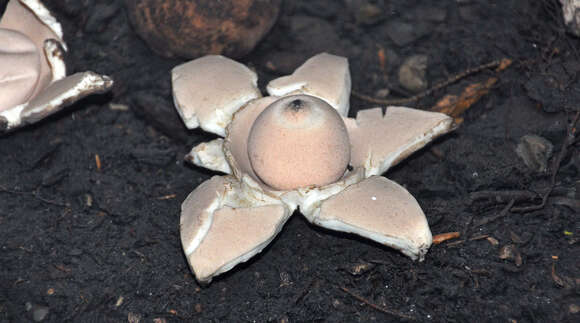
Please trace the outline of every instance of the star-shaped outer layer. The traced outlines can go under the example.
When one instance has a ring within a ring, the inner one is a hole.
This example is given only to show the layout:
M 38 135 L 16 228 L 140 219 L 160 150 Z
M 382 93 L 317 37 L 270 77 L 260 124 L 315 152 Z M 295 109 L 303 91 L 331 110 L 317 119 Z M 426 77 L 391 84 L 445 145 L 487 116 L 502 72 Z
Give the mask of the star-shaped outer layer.
M 66 45 L 63 40 L 62 30 L 61 26 L 44 5 L 38 0 L 10 0 L 3 15 L 0 19 L 0 134 L 40 120 L 60 110 L 64 107 L 90 94 L 103 92 L 109 89 L 113 83 L 109 77 L 90 72 L 77 73 L 67 77 L 65 63 L 63 58 Z
M 350 77 L 347 59 L 323 53 L 309 59 L 291 75 L 272 80 L 266 88 L 270 96 L 262 97 L 256 85 L 258 76 L 245 66 L 222 56 L 206 56 L 173 68 L 172 75 L 175 104 L 186 125 L 192 128 L 199 127 L 225 137 L 197 145 L 186 158 L 197 165 L 229 175 L 215 176 L 198 186 L 182 204 L 180 227 L 182 245 L 190 266 L 199 282 L 210 282 L 213 277 L 227 271 L 257 254 L 272 241 L 296 208 L 312 223 L 333 230 L 354 233 L 399 250 L 410 258 L 422 260 L 433 240 L 426 218 L 416 200 L 400 185 L 379 175 L 436 137 L 452 130 L 453 120 L 444 114 L 423 111 L 402 107 L 388 107 L 384 115 L 381 108 L 360 111 L 355 118 L 348 118 L 350 87 Z M 350 169 L 336 182 L 320 187 L 306 187 L 288 191 L 277 191 L 265 185 L 253 171 L 248 155 L 247 142 L 252 124 L 263 110 L 281 97 L 295 94 L 305 94 L 323 99 L 340 113 L 348 131 L 351 145 Z

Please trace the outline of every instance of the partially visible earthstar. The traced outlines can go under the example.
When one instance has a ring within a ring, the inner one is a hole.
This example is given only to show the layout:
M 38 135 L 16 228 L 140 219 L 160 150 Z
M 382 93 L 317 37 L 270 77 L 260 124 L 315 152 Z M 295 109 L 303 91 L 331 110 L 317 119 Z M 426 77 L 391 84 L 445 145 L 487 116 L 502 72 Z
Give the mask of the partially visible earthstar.
M 113 81 L 107 76 L 88 71 L 67 76 L 64 55 L 67 47 L 63 40 L 62 27 L 45 6 L 38 0 L 10 0 L 3 15 L 0 19 L 0 134 L 11 131 L 18 128 L 38 121 L 54 113 L 88 95 L 105 92 L 112 87 Z

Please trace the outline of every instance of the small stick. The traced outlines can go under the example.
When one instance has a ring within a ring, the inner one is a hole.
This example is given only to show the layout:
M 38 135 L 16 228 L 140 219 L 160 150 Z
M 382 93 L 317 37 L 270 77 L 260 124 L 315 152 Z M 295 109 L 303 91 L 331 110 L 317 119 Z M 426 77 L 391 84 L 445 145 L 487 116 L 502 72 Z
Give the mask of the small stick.
M 161 200 L 165 200 L 174 199 L 176 196 L 176 194 L 169 194 L 167 195 L 161 196 L 156 198 L 156 199 Z
M 7 188 L 0 184 L 0 191 L 13 194 L 27 194 L 31 192 L 19 191 L 11 190 Z
M 512 199 L 507 205 L 499 214 L 495 216 L 491 216 L 483 219 L 476 224 L 476 227 L 482 226 L 487 224 L 507 215 L 510 210 L 513 206 L 515 202 L 515 199 Z
M 345 287 L 340 287 L 340 289 L 354 298 L 364 303 L 370 307 L 381 312 L 401 318 L 409 320 L 415 321 L 418 320 L 414 317 L 407 315 L 395 310 L 391 310 L 373 303 L 367 300 L 361 296 L 353 292 Z
M 19 191 L 11 190 L 1 185 L 0 186 L 0 192 L 3 192 L 13 194 L 31 195 L 31 196 L 40 201 L 47 204 L 50 204 L 62 207 L 68 207 L 71 205 L 68 203 L 63 203 L 46 199 L 40 196 L 38 192 L 36 190 L 31 192 L 25 191 Z
M 307 286 L 307 287 L 303 289 L 302 293 L 295 299 L 294 304 L 296 305 L 310 293 L 313 285 L 314 285 L 316 281 L 314 278 Z
M 460 73 L 455 75 L 444 81 L 439 83 L 423 92 L 408 98 L 396 99 L 378 99 L 352 90 L 352 95 L 357 98 L 372 103 L 386 105 L 406 104 L 407 103 L 416 101 L 431 94 L 432 92 L 448 86 L 470 75 L 478 73 L 481 71 L 489 68 L 498 67 L 498 70 L 502 70 L 511 64 L 511 60 L 506 58 L 497 60 L 472 68 L 466 70 Z
M 480 191 L 474 192 L 470 194 L 470 200 L 475 201 L 486 199 L 494 199 L 500 202 L 507 202 L 512 199 L 516 199 L 516 202 L 521 201 L 530 201 L 540 197 L 537 193 L 531 191 L 521 190 L 504 190 L 500 191 Z
M 95 160 L 96 166 L 98 171 L 100 171 L 102 166 L 100 156 L 97 154 L 95 154 Z
M 67 203 L 64 203 L 56 201 L 49 200 L 42 197 L 37 193 L 39 192 L 35 192 L 31 193 L 34 198 L 38 199 L 38 200 L 47 204 L 51 204 L 56 206 L 65 207 L 65 208 L 71 206 Z

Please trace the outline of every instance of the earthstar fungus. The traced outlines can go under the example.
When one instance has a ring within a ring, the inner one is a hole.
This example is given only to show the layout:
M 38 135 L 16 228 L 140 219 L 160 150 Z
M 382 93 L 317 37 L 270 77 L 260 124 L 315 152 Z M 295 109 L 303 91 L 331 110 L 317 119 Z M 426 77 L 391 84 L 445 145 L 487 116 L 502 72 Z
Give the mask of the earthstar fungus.
M 38 0 L 10 0 L 3 15 L 0 19 L 0 134 L 7 132 L 22 126 L 36 122 L 56 112 L 82 98 L 93 93 L 102 93 L 109 89 L 113 82 L 109 77 L 91 72 L 77 73 L 66 77 L 66 68 L 63 56 L 66 49 L 61 26 L 44 5 Z
M 247 140 L 248 144 L 248 155 L 252 168 L 260 180 L 265 184 L 277 190 L 289 190 L 309 186 L 323 186 L 334 182 L 344 175 L 350 160 L 350 144 L 347 129 L 339 113 L 323 100 L 307 95 L 290 95 L 282 98 L 272 103 L 263 111 L 259 115 L 253 123 Z
M 435 138 L 453 129 L 453 119 L 443 114 L 400 107 L 387 107 L 386 112 L 379 108 L 359 111 L 356 118 L 349 118 L 350 75 L 346 58 L 323 53 L 309 59 L 291 75 L 272 80 L 267 86 L 268 96 L 262 97 L 258 88 L 256 74 L 243 65 L 222 56 L 206 56 L 176 67 L 172 70 L 173 94 L 177 110 L 189 128 L 199 127 L 224 137 L 200 144 L 192 149 L 186 158 L 196 165 L 227 174 L 214 177 L 198 186 L 182 203 L 180 227 L 182 245 L 191 269 L 199 281 L 208 283 L 215 276 L 227 271 L 257 254 L 271 242 L 297 208 L 312 223 L 332 230 L 353 233 L 399 250 L 409 258 L 422 260 L 432 241 L 431 233 L 425 216 L 417 202 L 402 186 L 381 176 L 388 169 Z

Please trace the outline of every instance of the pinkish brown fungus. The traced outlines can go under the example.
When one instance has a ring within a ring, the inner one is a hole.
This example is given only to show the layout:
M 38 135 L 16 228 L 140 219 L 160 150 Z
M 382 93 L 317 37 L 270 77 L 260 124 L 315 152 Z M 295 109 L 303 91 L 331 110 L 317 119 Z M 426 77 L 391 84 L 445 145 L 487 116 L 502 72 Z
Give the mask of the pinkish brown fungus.
M 109 77 L 91 72 L 82 72 L 66 77 L 66 68 L 64 60 L 64 53 L 66 46 L 63 40 L 62 29 L 59 23 L 39 0 L 10 0 L 3 15 L 0 19 L 0 134 L 13 130 L 28 124 L 34 123 L 60 110 L 67 105 L 71 104 L 85 96 L 95 93 L 101 93 L 111 88 L 113 82 Z
M 282 98 L 269 105 L 258 117 L 252 126 L 248 140 L 248 153 L 253 170 L 264 183 L 278 190 L 287 190 L 314 185 L 321 186 L 334 182 L 344 175 L 350 159 L 350 144 L 346 127 L 340 115 L 326 102 L 315 97 L 304 95 L 296 95 Z
M 40 54 L 33 41 L 25 35 L 15 30 L 5 29 L 0 29 L 0 44 L 10 44 L 10 46 L 0 47 L 0 111 L 2 111 L 25 102 L 31 97 L 38 83 L 40 72 Z
M 267 86 L 270 96 L 262 97 L 257 89 L 255 74 L 240 64 L 221 56 L 207 56 L 179 66 L 173 70 L 174 99 L 181 116 L 190 127 L 199 127 L 225 137 L 196 145 L 187 158 L 197 165 L 229 174 L 224 176 L 216 176 L 197 187 L 182 204 L 181 223 L 181 241 L 189 264 L 197 279 L 205 283 L 258 253 L 274 238 L 294 211 L 298 209 L 310 223 L 332 230 L 353 233 L 396 249 L 412 259 L 422 260 L 433 240 L 427 220 L 418 203 L 404 187 L 379 175 L 433 139 L 453 129 L 453 120 L 444 114 L 399 107 L 378 108 L 360 111 L 355 118 L 348 118 L 350 82 L 347 59 L 323 53 L 309 59 L 291 75 L 272 80 Z

